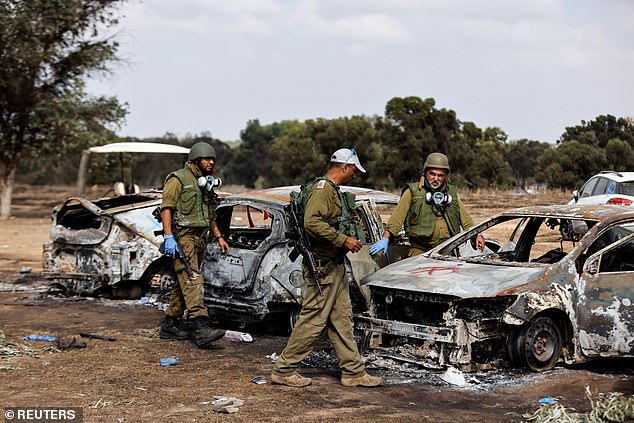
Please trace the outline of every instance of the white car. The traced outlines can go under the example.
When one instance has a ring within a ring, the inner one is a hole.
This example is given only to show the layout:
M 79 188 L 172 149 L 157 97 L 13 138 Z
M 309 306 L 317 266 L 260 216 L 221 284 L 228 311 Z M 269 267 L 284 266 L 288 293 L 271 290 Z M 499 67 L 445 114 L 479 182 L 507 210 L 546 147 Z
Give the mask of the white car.
M 573 192 L 573 199 L 567 204 L 576 204 L 581 205 L 585 204 L 596 205 L 606 204 L 634 206 L 634 172 L 603 171 L 592 177 L 582 186 L 580 190 Z

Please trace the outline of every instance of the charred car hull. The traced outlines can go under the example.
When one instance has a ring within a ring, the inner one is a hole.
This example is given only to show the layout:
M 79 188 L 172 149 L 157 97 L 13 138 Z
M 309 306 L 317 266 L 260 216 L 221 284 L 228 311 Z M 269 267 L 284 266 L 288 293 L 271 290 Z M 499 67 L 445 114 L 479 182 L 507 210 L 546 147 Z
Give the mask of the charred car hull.
M 511 210 L 494 217 L 465 233 L 456 236 L 422 256 L 414 257 L 386 267 L 361 281 L 371 291 L 371 306 L 368 312 L 357 315 L 357 327 L 372 339 L 374 348 L 408 343 L 419 345 L 420 358 L 442 366 L 453 365 L 467 370 L 487 367 L 496 362 L 504 362 L 538 371 L 550 369 L 561 359 L 569 363 L 581 362 L 600 357 L 634 357 L 634 213 L 615 207 L 584 207 L 553 206 Z M 478 233 L 497 238 L 495 250 L 476 251 L 469 247 L 470 240 Z

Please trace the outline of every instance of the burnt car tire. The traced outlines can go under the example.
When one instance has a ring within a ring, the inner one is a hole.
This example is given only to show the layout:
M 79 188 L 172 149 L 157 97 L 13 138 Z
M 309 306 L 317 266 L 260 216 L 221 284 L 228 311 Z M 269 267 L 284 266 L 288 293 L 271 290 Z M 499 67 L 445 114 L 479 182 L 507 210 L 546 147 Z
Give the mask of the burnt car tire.
M 530 369 L 537 372 L 545 371 L 553 368 L 558 361 L 562 351 L 563 343 L 561 332 L 555 321 L 547 317 L 537 317 L 526 325 L 521 328 L 514 330 L 509 338 L 508 350 L 511 361 L 518 365 L 524 365 Z

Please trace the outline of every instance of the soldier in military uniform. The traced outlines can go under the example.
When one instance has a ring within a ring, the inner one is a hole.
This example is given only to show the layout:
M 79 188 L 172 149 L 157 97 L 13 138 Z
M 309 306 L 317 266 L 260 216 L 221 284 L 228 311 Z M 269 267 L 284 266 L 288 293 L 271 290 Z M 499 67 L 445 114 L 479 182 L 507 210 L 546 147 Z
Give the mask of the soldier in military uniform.
M 182 340 L 190 339 L 190 333 L 179 320 L 187 309 L 189 318 L 194 322 L 193 338 L 198 347 L 202 348 L 224 336 L 224 331 L 210 327 L 208 312 L 204 304 L 204 284 L 200 269 L 209 233 L 215 237 L 224 252 L 230 249 L 216 225 L 216 195 L 205 176 L 213 174 L 216 155 L 213 147 L 203 141 L 191 146 L 187 163 L 183 168 L 169 174 L 166 178 L 162 195 L 161 216 L 165 241 L 164 246 L 166 255 L 174 258 L 174 269 L 176 273 L 177 281 L 170 298 L 160 330 L 160 338 Z M 185 257 L 181 257 L 177 250 L 179 244 Z
M 356 221 L 354 195 L 340 192 L 339 185 L 349 183 L 358 171 L 365 172 L 354 150 L 344 148 L 336 151 L 331 157 L 329 169 L 324 177 L 318 178 L 305 187 L 304 226 L 311 243 L 310 249 L 314 256 L 320 277 L 321 295 L 314 279 L 307 267 L 303 265 L 303 274 L 306 285 L 300 316 L 292 332 L 287 345 L 276 362 L 271 377 L 273 383 L 296 387 L 303 387 L 311 384 L 311 379 L 298 374 L 296 370 L 298 365 L 311 351 L 324 328 L 336 351 L 341 369 L 341 384 L 345 386 L 362 386 L 371 387 L 380 385 L 382 379 L 366 374 L 353 333 L 352 309 L 344 261 L 347 251 L 358 252 L 362 248 L 360 224 Z
M 461 201 L 456 188 L 446 179 L 450 169 L 447 156 L 439 152 L 435 152 L 428 155 L 424 164 L 423 175 L 418 182 L 407 184 L 404 188 L 400 199 L 388 223 L 382 238 L 370 247 L 370 253 L 375 254 L 381 251 L 386 252 L 389 244 L 389 239 L 399 232 L 403 226 L 410 242 L 409 257 L 418 255 L 434 247 L 464 229 L 468 229 L 473 226 L 473 220 Z M 485 239 L 479 234 L 476 238 L 476 248 L 484 250 Z

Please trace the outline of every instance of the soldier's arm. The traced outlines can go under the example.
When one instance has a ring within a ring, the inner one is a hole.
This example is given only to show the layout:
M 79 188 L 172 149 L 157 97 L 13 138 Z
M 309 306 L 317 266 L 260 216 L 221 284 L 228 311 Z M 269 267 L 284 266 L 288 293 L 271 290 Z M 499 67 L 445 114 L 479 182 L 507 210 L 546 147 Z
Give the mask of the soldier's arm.
M 410 207 L 412 198 L 411 191 L 408 189 L 406 189 L 401 196 L 398 203 L 388 221 L 385 233 L 384 232 L 383 236 L 389 239 L 392 235 L 396 235 L 400 231 L 404 224 L 404 222 Z
M 325 184 L 322 188 L 316 187 L 312 189 L 307 200 L 304 216 L 304 226 L 306 230 L 312 237 L 333 243 L 336 247 L 341 247 L 344 243 L 346 239 L 346 235 L 338 231 L 328 224 L 327 220 L 333 213 L 333 209 L 335 206 L 334 199 L 338 195 L 330 184 Z
M 466 209 L 462 201 L 459 196 L 460 195 L 456 195 L 459 207 L 460 221 L 462 228 L 466 230 L 472 227 L 474 223 L 472 218 Z
M 171 177 L 165 182 L 163 190 L 161 208 L 161 217 L 163 229 L 165 235 L 172 235 L 173 210 L 176 208 L 176 204 L 182 190 L 182 183 L 175 177 Z

